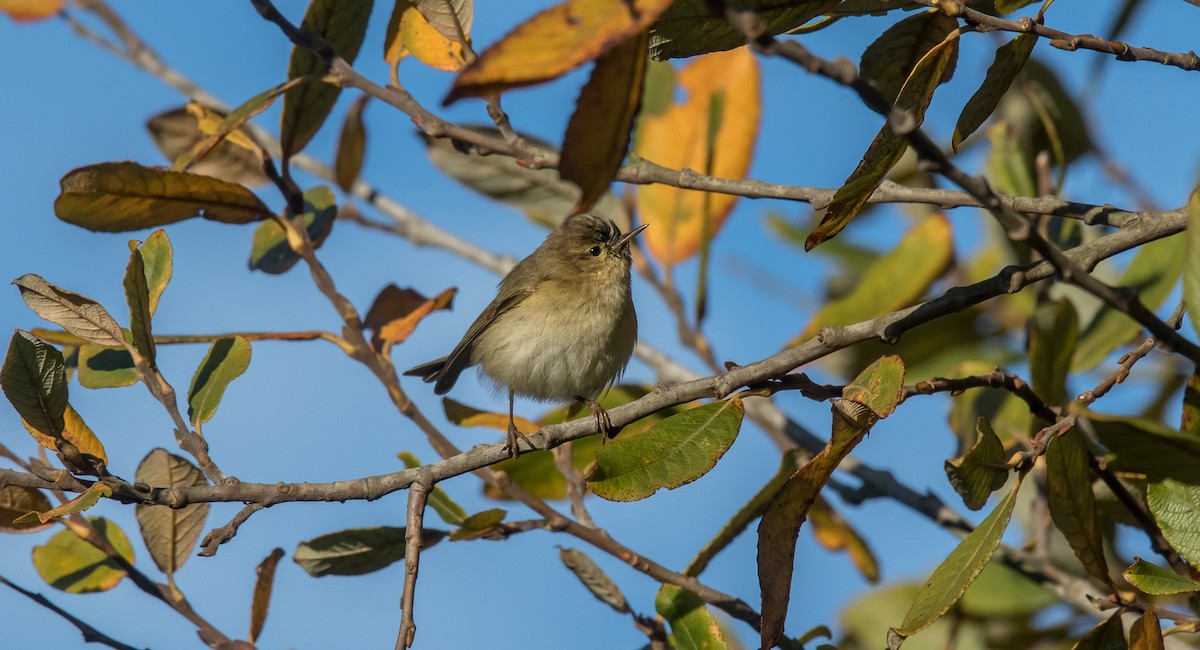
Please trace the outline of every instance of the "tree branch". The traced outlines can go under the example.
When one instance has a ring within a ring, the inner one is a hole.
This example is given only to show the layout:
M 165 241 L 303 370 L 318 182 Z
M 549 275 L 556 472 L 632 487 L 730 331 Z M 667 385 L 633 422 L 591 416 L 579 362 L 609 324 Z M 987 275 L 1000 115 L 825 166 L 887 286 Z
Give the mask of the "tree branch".
M 119 650 L 139 650 L 134 647 L 118 641 L 99 631 L 92 626 L 59 607 L 43 595 L 25 589 L 11 582 L 4 577 L 0 576 L 1 583 L 60 616 L 79 630 L 85 643 L 98 643 Z

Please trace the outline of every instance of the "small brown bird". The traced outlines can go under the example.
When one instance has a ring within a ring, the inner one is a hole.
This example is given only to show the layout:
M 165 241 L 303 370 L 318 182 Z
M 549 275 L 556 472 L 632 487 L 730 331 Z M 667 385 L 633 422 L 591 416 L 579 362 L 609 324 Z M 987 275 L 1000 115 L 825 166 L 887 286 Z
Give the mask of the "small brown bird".
M 621 376 L 634 349 L 637 335 L 637 321 L 631 294 L 631 240 L 647 226 L 643 225 L 624 235 L 613 221 L 585 213 L 568 218 L 532 253 L 516 265 L 500 282 L 497 296 L 477 318 L 449 356 L 416 367 L 403 374 L 435 383 L 435 394 L 447 394 L 465 368 L 475 365 L 498 388 L 507 389 L 510 415 L 506 447 L 514 458 L 519 455 L 518 436 L 525 438 L 513 421 L 514 394 L 540 401 L 568 401 L 573 399 L 590 406 L 599 432 L 607 436 L 612 429 L 607 413 L 594 398 Z

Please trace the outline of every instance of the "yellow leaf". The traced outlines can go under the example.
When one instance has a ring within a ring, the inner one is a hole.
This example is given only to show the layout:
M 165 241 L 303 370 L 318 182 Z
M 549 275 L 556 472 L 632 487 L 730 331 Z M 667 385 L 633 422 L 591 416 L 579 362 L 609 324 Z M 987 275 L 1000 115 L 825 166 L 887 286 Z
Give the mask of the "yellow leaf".
M 541 12 L 520 25 L 481 54 L 478 59 L 460 73 L 444 103 L 448 104 L 460 98 L 480 96 L 551 80 L 578 66 L 602 55 L 650 26 L 673 0 L 569 0 Z
M 760 111 L 760 75 L 757 61 L 748 48 L 742 47 L 731 51 L 704 55 L 680 70 L 677 79 L 687 98 L 656 115 L 645 116 L 641 122 L 636 149 L 639 156 L 670 168 L 706 171 L 717 177 L 743 179 L 748 171 L 758 130 Z M 699 250 L 705 230 L 703 215 L 708 212 L 708 233 L 714 236 L 735 205 L 736 196 L 713 194 L 706 199 L 707 193 L 681 189 L 664 185 L 649 185 L 638 189 L 638 203 L 644 222 L 653 225 L 643 236 L 651 252 L 665 266 L 685 260 Z M 713 140 L 715 147 L 710 156 L 707 133 L 714 103 L 721 104 L 720 113 L 729 119 L 721 119 Z
M 107 465 L 108 461 L 104 447 L 95 434 L 69 403 L 64 411 L 64 422 L 65 426 L 62 434 L 62 438 L 74 445 L 81 453 L 91 455 L 101 459 Z M 38 443 L 52 451 L 58 451 L 53 437 L 42 434 L 32 427 L 22 419 L 22 424 Z
M 64 4 L 64 0 L 0 0 L 0 11 L 9 15 L 14 21 L 25 22 L 46 19 L 60 12 Z
M 507 431 L 509 421 L 507 414 L 483 411 L 458 402 L 449 398 L 443 398 L 443 404 L 446 417 L 451 422 L 462 427 L 482 427 Z M 527 419 L 518 416 L 514 418 L 514 423 L 521 432 L 527 434 L 537 431 L 540 427 Z
M 846 551 L 857 569 L 869 582 L 876 583 L 879 579 L 879 568 L 878 561 L 865 541 L 853 527 L 822 498 L 818 496 L 809 510 L 808 517 L 815 539 L 824 547 L 832 551 Z
M 435 28 L 422 13 L 419 7 L 420 0 L 397 0 L 386 31 L 384 59 L 390 65 L 395 65 L 410 54 L 430 67 L 449 72 L 457 72 L 466 66 L 466 49 L 462 41 Z M 462 35 L 469 43 L 470 27 L 470 11 L 465 17 L 460 14 L 458 20 Z
M 433 298 L 426 298 L 411 288 L 399 289 L 395 284 L 390 284 L 382 290 L 373 303 L 364 320 L 364 327 L 374 330 L 372 342 L 376 350 L 382 350 L 384 346 L 402 343 L 412 332 L 420 321 L 431 312 L 449 308 L 457 289 L 453 288 L 445 290 Z

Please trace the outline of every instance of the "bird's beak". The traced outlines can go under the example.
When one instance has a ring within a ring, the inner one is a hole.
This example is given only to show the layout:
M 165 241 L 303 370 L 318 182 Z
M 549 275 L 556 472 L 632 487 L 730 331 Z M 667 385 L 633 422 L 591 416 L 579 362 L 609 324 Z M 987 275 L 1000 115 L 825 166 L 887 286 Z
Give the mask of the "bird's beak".
M 648 224 L 643 224 L 627 234 L 617 242 L 615 248 L 619 249 L 628 245 L 634 237 L 635 237 L 648 227 Z

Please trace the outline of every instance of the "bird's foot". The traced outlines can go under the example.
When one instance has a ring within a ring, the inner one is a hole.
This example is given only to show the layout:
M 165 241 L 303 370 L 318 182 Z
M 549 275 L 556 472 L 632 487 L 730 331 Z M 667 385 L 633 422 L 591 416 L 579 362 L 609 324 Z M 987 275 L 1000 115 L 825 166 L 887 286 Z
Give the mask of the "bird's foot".
M 507 437 L 504 449 L 508 451 L 512 459 L 518 458 L 520 454 L 520 440 L 523 439 L 532 452 L 537 449 L 529 438 L 517 428 L 514 422 L 510 421 L 507 430 Z
M 588 406 L 591 411 L 596 424 L 597 433 L 602 434 L 602 444 L 615 437 L 620 431 L 621 427 L 614 427 L 606 410 L 595 400 L 587 398 L 576 396 L 577 401 Z

